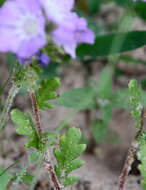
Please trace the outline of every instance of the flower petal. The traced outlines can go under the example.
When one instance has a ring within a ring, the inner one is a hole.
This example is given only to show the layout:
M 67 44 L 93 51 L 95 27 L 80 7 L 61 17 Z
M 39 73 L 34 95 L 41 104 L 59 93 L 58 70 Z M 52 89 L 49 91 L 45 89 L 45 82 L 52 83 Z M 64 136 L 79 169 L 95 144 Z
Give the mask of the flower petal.
M 1 52 L 5 52 L 12 51 L 14 53 L 16 53 L 19 47 L 20 43 L 19 39 L 12 28 L 2 27 L 0 26 L 0 50 Z
M 42 5 L 45 10 L 49 20 L 53 21 L 57 23 L 59 23 L 63 21 L 63 20 L 71 10 L 73 8 L 74 0 L 40 0 L 41 5 Z
M 28 58 L 32 56 L 37 52 L 38 52 L 38 50 L 42 48 L 42 47 L 46 45 L 46 40 L 44 35 L 44 37 L 40 36 L 38 38 L 30 39 L 32 40 L 24 41 L 22 42 L 20 48 L 19 46 L 18 52 L 15 53 L 18 55 L 20 56 L 18 57 L 24 58 Z

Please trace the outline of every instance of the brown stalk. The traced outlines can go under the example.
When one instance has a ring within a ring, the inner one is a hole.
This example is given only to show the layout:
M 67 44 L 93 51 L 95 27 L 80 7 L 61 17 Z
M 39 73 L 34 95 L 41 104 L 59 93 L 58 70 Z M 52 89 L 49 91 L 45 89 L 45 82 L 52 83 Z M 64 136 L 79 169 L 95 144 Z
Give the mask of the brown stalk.
M 142 110 L 141 117 L 140 128 L 137 132 L 135 138 L 136 139 L 132 142 L 128 152 L 127 158 L 124 165 L 120 178 L 119 186 L 119 190 L 124 190 L 125 182 L 126 184 L 126 179 L 130 170 L 131 170 L 131 166 L 134 161 L 134 157 L 138 149 L 139 145 L 138 140 L 137 142 L 137 138 L 141 135 L 143 129 L 144 121 L 144 110 Z
M 49 157 L 48 154 L 45 158 L 44 162 L 45 166 L 48 170 L 49 171 L 50 179 L 52 182 L 54 186 L 55 190 L 60 190 L 62 189 L 60 183 L 59 183 L 53 167 L 51 164 L 50 159 L 49 161 Z M 33 91 L 31 94 L 31 97 L 33 108 L 34 113 L 35 117 L 36 124 L 38 131 L 39 136 L 42 132 L 40 120 L 39 111 L 36 99 L 35 93 Z
M 43 133 L 42 132 L 40 121 L 39 112 L 37 103 L 35 94 L 33 91 L 31 94 L 31 97 L 33 108 L 34 113 L 35 117 L 36 124 L 38 131 L 39 134 Z
M 55 173 L 54 169 L 51 164 L 48 153 L 47 153 L 45 157 L 44 164 L 45 168 L 49 171 L 51 181 L 53 182 L 53 187 L 54 185 L 55 190 L 62 190 L 62 186 L 61 186 Z

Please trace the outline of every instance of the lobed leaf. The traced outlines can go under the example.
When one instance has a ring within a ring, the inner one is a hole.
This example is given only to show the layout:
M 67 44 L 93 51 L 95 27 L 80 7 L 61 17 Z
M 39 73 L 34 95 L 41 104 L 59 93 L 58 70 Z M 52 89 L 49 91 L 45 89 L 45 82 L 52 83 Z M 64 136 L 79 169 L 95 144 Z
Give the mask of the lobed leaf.
M 141 181 L 142 187 L 143 185 L 144 190 L 146 190 L 146 143 L 144 140 L 140 145 L 140 146 L 139 150 L 137 154 L 138 158 L 141 162 L 141 163 L 138 167 L 143 177 L 143 180 Z
M 129 103 L 132 107 L 131 115 L 136 118 L 136 128 L 140 128 L 141 122 L 140 123 L 141 119 L 141 115 L 143 107 L 142 102 L 142 93 L 141 88 L 138 84 L 136 80 L 131 80 L 129 83 L 129 90 L 130 96 Z
M 64 182 L 64 186 L 66 187 L 75 183 L 78 181 L 78 177 L 74 176 L 72 177 L 67 177 Z
M 53 108 L 54 106 L 50 104 L 50 102 L 49 101 L 57 98 L 58 96 L 56 92 L 55 91 L 59 88 L 60 84 L 60 82 L 59 78 L 55 77 L 50 78 L 49 80 L 45 80 L 45 79 L 41 82 L 39 90 L 38 90 L 36 95 L 37 101 L 39 108 L 43 110 L 49 108 Z
M 83 164 L 83 162 L 79 160 L 74 160 L 77 158 L 82 154 L 86 147 L 86 145 L 84 144 L 79 144 L 79 140 L 81 139 L 81 134 L 80 130 L 74 127 L 68 130 L 66 135 L 65 136 L 61 136 L 59 146 L 59 151 L 58 149 L 54 149 L 54 155 L 56 158 L 57 162 L 57 166 L 55 166 L 55 171 L 58 178 L 61 182 L 63 181 L 64 186 L 67 186 L 72 184 L 76 182 L 77 181 L 77 177 L 69 177 L 68 175 L 74 170 L 81 167 Z
M 20 110 L 16 109 L 11 112 L 11 117 L 12 121 L 19 127 L 16 130 L 17 133 L 21 135 L 27 136 L 31 139 L 26 143 L 26 147 L 30 148 L 31 147 L 35 147 L 33 148 L 39 149 L 39 144 L 40 140 L 36 129 L 34 125 L 31 117 L 29 113 L 27 113 L 24 115 Z

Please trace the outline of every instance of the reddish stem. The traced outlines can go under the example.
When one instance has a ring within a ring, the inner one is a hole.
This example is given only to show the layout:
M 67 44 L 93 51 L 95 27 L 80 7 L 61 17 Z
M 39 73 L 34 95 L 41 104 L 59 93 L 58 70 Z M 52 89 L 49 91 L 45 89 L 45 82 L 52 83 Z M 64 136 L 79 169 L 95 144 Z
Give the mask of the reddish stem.
M 42 132 L 40 121 L 39 112 L 37 103 L 35 93 L 33 92 L 32 91 L 31 96 L 32 102 L 34 114 L 35 116 L 36 125 L 38 130 L 38 133 L 41 134 Z
M 45 168 L 49 171 L 51 182 L 52 180 L 55 190 L 62 190 L 62 188 L 55 173 L 54 168 L 53 168 L 49 159 L 49 156 L 47 155 L 46 155 L 45 160 L 44 164 L 45 162 Z
M 124 167 L 121 174 L 120 179 L 119 186 L 119 190 L 124 190 L 125 182 L 126 184 L 126 179 L 130 170 L 131 170 L 131 166 L 134 160 L 134 157 L 136 153 L 139 146 L 139 144 L 137 140 L 137 139 L 141 134 L 143 129 L 144 121 L 144 110 L 142 110 L 141 117 L 140 125 L 140 129 L 138 130 L 136 134 L 135 139 L 132 143 L 128 153 L 127 158 L 125 162 Z
M 134 160 L 134 155 L 135 155 L 139 145 L 139 143 L 135 140 L 132 144 L 129 150 L 128 154 L 124 167 L 122 171 L 122 173 L 120 177 L 119 190 L 123 190 L 124 188 L 124 184 L 125 186 L 126 179 L 130 170 L 131 170 L 131 166 Z
M 55 174 L 53 166 L 52 166 L 48 156 L 46 156 L 45 159 L 45 165 L 49 172 L 50 176 L 50 178 L 56 190 L 60 190 L 62 189 L 61 186 L 58 181 L 56 174 Z M 38 129 L 38 133 L 41 134 L 42 132 L 40 121 L 39 112 L 37 103 L 35 93 L 33 92 L 32 91 L 31 96 L 32 102 L 34 114 L 35 114 L 35 118 L 37 129 Z

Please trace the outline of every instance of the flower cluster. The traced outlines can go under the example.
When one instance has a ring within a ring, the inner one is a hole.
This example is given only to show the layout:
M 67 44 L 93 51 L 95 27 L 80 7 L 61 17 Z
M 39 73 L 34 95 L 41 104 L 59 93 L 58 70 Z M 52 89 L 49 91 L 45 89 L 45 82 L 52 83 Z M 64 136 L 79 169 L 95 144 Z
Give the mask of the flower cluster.
M 0 9 L 0 52 L 12 52 L 16 54 L 19 58 L 24 59 L 29 59 L 34 55 L 38 54 L 40 50 L 48 44 L 46 35 L 50 35 L 53 40 L 58 46 L 62 46 L 66 52 L 74 58 L 76 57 L 75 51 L 78 44 L 83 42 L 93 44 L 95 38 L 94 34 L 91 30 L 87 28 L 87 24 L 84 18 L 80 18 L 76 13 L 72 12 L 74 0 L 21 0 L 7 0 Z M 51 22 L 55 27 L 48 33 L 46 31 L 46 25 Z M 44 60 L 45 65 L 47 60 L 50 60 L 44 55 L 39 59 Z

